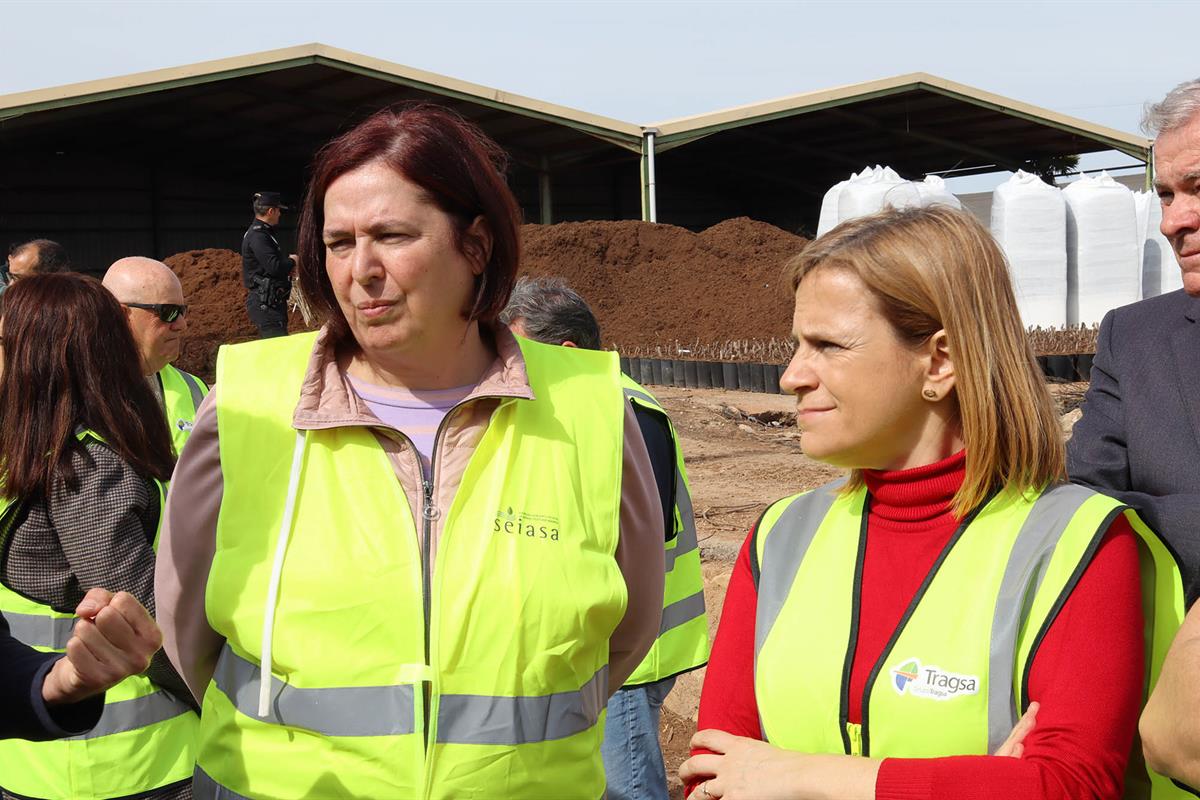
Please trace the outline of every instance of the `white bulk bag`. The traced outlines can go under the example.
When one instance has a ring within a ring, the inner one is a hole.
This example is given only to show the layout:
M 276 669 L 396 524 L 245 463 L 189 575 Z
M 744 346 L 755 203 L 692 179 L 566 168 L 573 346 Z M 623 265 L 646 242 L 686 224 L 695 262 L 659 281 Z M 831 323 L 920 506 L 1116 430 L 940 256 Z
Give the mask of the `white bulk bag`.
M 1043 181 L 1038 176 L 1019 171 L 994 190 L 991 211 L 991 231 L 1007 258 L 1020 314 L 1025 327 L 1063 327 L 1067 320 L 1067 238 L 1066 205 L 1061 191 Z
M 958 198 L 946 188 L 944 179 L 936 175 L 927 175 L 923 182 L 915 184 L 921 206 L 943 205 L 962 210 L 962 205 Z
M 878 212 L 886 205 L 898 207 L 917 204 L 916 191 L 913 185 L 903 179 L 891 168 L 877 166 L 871 170 L 866 171 L 846 182 L 838 196 L 838 223 Z
M 1137 216 L 1137 227 L 1141 244 L 1141 264 L 1142 298 L 1152 297 L 1182 288 L 1182 275 L 1170 243 L 1162 234 L 1160 229 L 1162 218 L 1161 202 L 1154 191 L 1135 193 Z
M 865 168 L 861 173 L 853 173 L 848 180 L 841 181 L 830 188 L 823 197 L 816 235 L 821 236 L 839 224 L 839 197 L 844 187 L 851 181 L 858 179 L 862 175 L 870 173 L 870 168 Z
M 1068 291 L 1067 320 L 1068 325 L 1098 323 L 1109 310 L 1137 301 L 1141 297 L 1140 284 L 1142 265 L 1133 192 L 1104 173 L 1097 178 L 1085 176 L 1062 190 L 1067 206 Z

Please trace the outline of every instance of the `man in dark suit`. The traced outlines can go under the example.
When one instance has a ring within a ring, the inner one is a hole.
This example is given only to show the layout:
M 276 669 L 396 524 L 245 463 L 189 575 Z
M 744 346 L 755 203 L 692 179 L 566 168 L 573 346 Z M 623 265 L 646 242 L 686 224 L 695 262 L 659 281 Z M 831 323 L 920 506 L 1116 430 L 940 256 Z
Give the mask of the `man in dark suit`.
M 1200 590 L 1197 578 L 1200 573 L 1200 80 L 1177 86 L 1162 102 L 1148 109 L 1145 125 L 1159 134 L 1155 143 L 1156 189 L 1163 205 L 1162 233 L 1171 243 L 1182 271 L 1184 289 L 1110 311 L 1102 321 L 1088 394 L 1068 448 L 1068 471 L 1072 480 L 1109 494 L 1133 506 L 1149 526 L 1163 536 L 1180 561 L 1191 598 Z
M 1102 322 L 1086 403 L 1067 450 L 1070 479 L 1095 488 L 1132 505 L 1151 528 L 1163 537 L 1181 562 L 1190 599 L 1200 592 L 1200 284 L 1200 79 L 1180 84 L 1159 103 L 1148 107 L 1142 126 L 1157 134 L 1154 147 L 1155 187 L 1163 209 L 1162 233 L 1171 243 L 1181 269 L 1184 289 L 1110 311 Z M 1146 763 L 1156 771 L 1193 786 L 1200 785 L 1200 604 L 1195 604 L 1173 642 L 1139 725 Z
M 131 594 L 121 592 L 116 595 L 99 588 L 88 591 L 76 611 L 79 618 L 64 654 L 39 652 L 20 643 L 9 634 L 7 621 L 0 615 L 0 738 L 43 740 L 81 734 L 91 729 L 100 718 L 104 707 L 104 692 L 130 675 L 143 672 L 161 645 L 161 634 L 149 614 Z

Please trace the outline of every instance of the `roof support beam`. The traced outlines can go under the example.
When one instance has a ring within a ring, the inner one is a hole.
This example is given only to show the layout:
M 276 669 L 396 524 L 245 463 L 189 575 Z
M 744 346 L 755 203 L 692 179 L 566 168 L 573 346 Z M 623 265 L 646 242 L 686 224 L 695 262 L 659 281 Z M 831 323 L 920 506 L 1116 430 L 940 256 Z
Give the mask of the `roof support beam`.
M 861 113 L 852 112 L 840 107 L 826 110 L 830 114 L 873 130 L 884 131 L 895 135 L 914 139 L 943 147 L 953 152 L 968 154 L 1013 171 L 1020 169 L 1023 164 L 1007 156 L 967 144 L 909 128 L 901 128 L 887 125 L 876 119 Z
M 795 157 L 814 157 L 848 166 L 855 170 L 868 166 L 860 160 L 844 155 L 833 150 L 814 147 L 795 141 L 785 141 L 773 136 L 747 128 L 735 130 L 735 134 L 752 141 L 783 149 L 792 151 Z

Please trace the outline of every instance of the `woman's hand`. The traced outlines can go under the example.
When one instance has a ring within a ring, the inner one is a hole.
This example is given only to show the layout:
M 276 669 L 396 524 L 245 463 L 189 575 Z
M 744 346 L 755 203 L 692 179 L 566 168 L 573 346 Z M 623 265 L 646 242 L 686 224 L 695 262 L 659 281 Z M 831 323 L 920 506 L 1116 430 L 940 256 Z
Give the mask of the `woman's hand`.
M 1023 754 L 1023 741 L 1035 727 L 1037 713 L 1040 707 L 1039 703 L 1035 701 L 1030 704 L 1027 710 L 1022 716 L 1006 740 L 993 755 L 1003 757 L 1021 758 Z
M 684 783 L 701 781 L 688 800 L 703 800 L 752 798 L 756 800 L 822 800 L 826 798 L 842 800 L 873 800 L 876 776 L 880 762 L 872 759 L 834 755 L 813 755 L 785 750 L 755 739 L 737 736 L 718 730 L 706 730 L 696 733 L 691 742 L 692 748 L 707 749 L 713 753 L 693 756 L 681 765 L 679 773 Z
M 101 588 L 94 588 L 89 591 L 76 609 L 79 619 L 66 649 L 66 657 L 56 662 L 47 674 L 42 689 L 43 701 L 50 705 L 76 702 L 111 688 L 126 677 L 146 671 L 153 655 L 162 646 L 162 635 L 149 612 L 128 592 L 111 593 Z

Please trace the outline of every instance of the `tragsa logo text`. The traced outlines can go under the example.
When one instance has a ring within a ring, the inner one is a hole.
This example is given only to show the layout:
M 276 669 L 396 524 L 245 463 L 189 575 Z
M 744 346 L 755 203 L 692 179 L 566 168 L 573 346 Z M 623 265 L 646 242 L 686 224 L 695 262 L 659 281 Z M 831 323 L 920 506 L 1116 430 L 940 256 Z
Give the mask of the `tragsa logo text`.
M 914 658 L 906 661 L 890 670 L 893 688 L 898 694 L 937 700 L 951 700 L 957 697 L 974 695 L 978 694 L 980 681 L 978 676 L 955 673 L 930 665 L 923 666 L 919 660 Z

